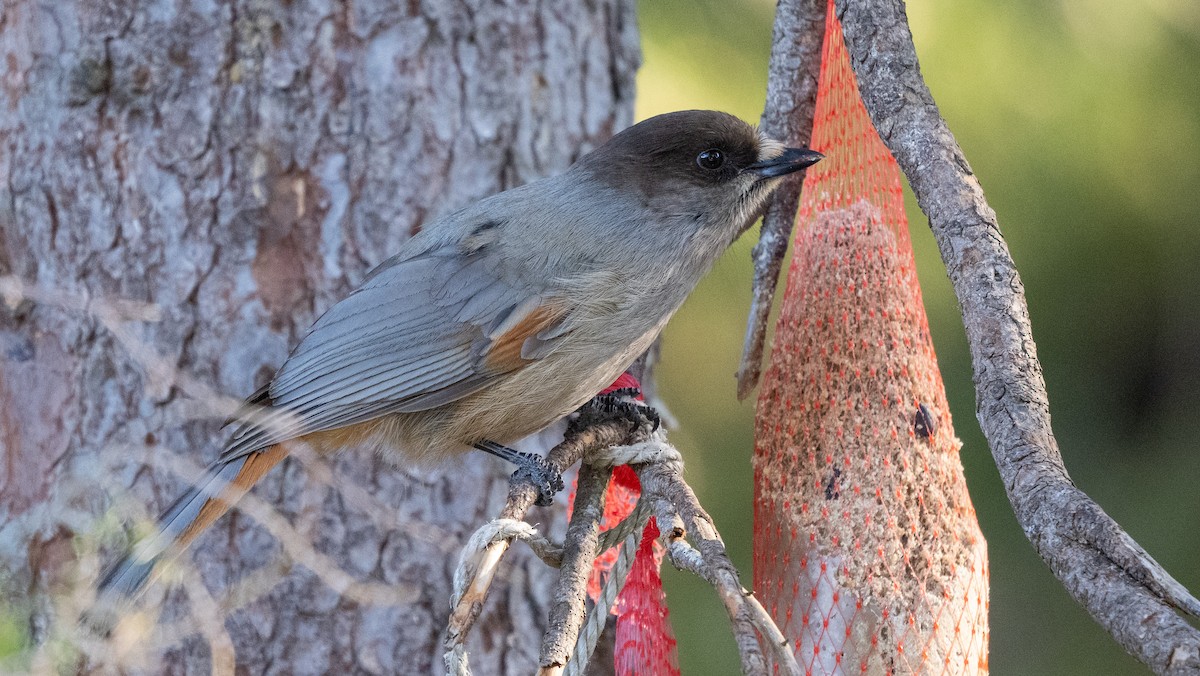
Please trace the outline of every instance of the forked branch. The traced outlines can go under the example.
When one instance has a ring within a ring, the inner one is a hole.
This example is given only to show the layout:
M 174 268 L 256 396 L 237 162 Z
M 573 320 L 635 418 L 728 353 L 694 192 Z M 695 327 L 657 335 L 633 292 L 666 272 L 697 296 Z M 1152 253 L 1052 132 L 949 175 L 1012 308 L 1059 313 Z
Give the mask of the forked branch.
M 827 0 L 779 0 L 773 33 L 766 100 L 760 126 L 765 134 L 791 147 L 807 147 L 810 143 L 815 110 Z M 742 357 L 737 376 L 738 399 L 745 399 L 759 382 L 769 317 L 782 266 L 795 221 L 805 172 L 799 171 L 785 178 L 773 195 L 764 215 L 759 240 L 753 249 L 754 275 L 752 297 Z
M 1032 334 L 1022 283 L 991 208 L 921 76 L 902 0 L 835 0 L 862 99 L 879 134 L 903 170 L 931 226 L 961 308 L 974 368 L 978 419 L 988 441 L 1017 518 L 1037 551 L 1068 591 L 1129 652 L 1159 674 L 1200 674 L 1200 632 L 1174 609 L 1200 617 L 1200 604 L 1084 493 L 1072 484 L 1051 429 L 1048 397 Z
M 683 463 L 677 450 L 667 442 L 661 430 L 650 435 L 628 421 L 585 417 L 574 420 L 563 443 L 551 451 L 547 459 L 561 469 L 570 458 L 584 458 L 574 517 L 562 548 L 561 569 L 549 626 L 542 642 L 540 674 L 562 674 L 578 640 L 586 601 L 586 582 L 597 552 L 606 548 L 604 543 L 625 540 L 625 534 L 607 539 L 597 531 L 603 508 L 602 496 L 613 466 L 626 463 L 636 470 L 642 485 L 642 500 L 657 519 L 669 560 L 677 567 L 695 573 L 713 585 L 727 610 L 746 674 L 768 674 L 768 661 L 763 651 L 764 644 L 779 674 L 801 674 L 786 639 L 754 596 L 743 587 L 714 524 L 682 477 Z M 472 576 L 461 584 L 465 590 L 452 614 L 445 644 L 447 669 L 452 673 L 467 673 L 465 641 L 474 619 L 478 616 L 507 541 L 499 538 L 483 550 L 480 563 L 470 566 Z M 536 496 L 536 488 L 515 477 L 502 518 L 518 520 Z

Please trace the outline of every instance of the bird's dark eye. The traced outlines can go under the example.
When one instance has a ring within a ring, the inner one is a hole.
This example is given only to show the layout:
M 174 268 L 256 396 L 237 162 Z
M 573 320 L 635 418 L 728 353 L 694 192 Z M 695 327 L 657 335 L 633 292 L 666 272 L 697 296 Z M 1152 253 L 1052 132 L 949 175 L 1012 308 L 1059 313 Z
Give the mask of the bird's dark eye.
M 713 148 L 701 152 L 697 157 L 697 164 L 701 167 L 708 170 L 716 170 L 721 168 L 725 163 L 725 156 L 721 150 Z

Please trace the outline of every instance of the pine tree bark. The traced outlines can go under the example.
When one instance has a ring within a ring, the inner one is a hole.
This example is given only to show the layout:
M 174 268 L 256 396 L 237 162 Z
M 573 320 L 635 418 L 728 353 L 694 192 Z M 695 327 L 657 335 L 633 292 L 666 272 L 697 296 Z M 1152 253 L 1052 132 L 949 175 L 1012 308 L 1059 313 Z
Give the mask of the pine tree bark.
M 310 323 L 431 217 L 493 192 L 560 170 L 632 119 L 633 77 L 639 58 L 633 0 L 545 3 L 534 0 L 427 2 L 305 0 L 149 0 L 117 2 L 5 0 L 0 6 L 0 248 L 0 458 L 0 593 L 27 611 L 31 643 L 43 642 L 56 624 L 54 600 L 75 583 L 78 543 L 97 530 L 97 516 L 131 503 L 154 515 L 186 485 L 153 459 L 175 452 L 199 467 L 214 459 L 223 440 L 218 407 L 206 391 L 242 398 L 267 379 Z M 482 457 L 444 469 L 389 468 L 362 451 L 336 461 L 337 481 L 322 481 L 292 459 L 265 479 L 254 493 L 353 578 L 413 591 L 405 603 L 352 601 L 284 553 L 277 539 L 252 518 L 234 512 L 198 541 L 189 558 L 219 604 L 247 575 L 279 570 L 283 580 L 223 619 L 239 673 L 425 673 L 440 670 L 440 639 L 449 610 L 450 578 L 461 542 L 504 503 L 507 469 Z M 471 652 L 476 674 L 532 671 L 548 603 L 550 572 L 518 547 L 474 634 Z M 221 661 L 208 641 L 194 633 L 158 654 L 150 672 L 205 673 Z M 339 490 L 339 482 L 364 488 L 394 514 L 394 524 L 381 523 Z M 188 607 L 180 594 L 171 594 L 163 617 L 176 620 Z M 544 525 L 560 515 L 548 512 L 530 515 Z

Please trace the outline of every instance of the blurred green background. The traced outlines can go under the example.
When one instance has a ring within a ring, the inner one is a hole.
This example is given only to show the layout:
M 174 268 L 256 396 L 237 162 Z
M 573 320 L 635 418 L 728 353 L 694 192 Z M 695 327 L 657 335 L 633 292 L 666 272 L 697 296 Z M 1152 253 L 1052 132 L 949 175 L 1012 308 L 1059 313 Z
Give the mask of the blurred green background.
M 913 0 L 907 8 L 925 78 L 997 213 L 1024 282 L 1049 391 L 1056 435 L 1072 477 L 1188 588 L 1200 592 L 1200 405 L 1195 394 L 1200 383 L 1200 73 L 1200 4 L 1194 0 L 1063 0 L 1059 1 Z M 1063 590 L 1035 554 L 1017 525 L 974 414 L 973 378 L 958 309 L 925 219 L 909 196 L 910 224 L 926 305 L 973 499 L 989 546 L 991 569 L 991 667 L 994 674 L 1143 674 L 1147 671 L 1115 644 Z M 673 436 L 688 457 L 689 478 L 716 519 L 748 584 L 751 570 L 752 402 L 738 403 L 733 390 L 750 288 L 749 252 L 757 229 L 735 246 L 667 329 L 660 381 L 666 400 L 683 425 Z M 638 119 L 679 108 L 717 108 L 756 123 L 761 113 L 774 7 L 770 0 L 642 0 L 639 5 L 645 62 L 639 77 Z M 684 674 L 731 674 L 739 668 L 724 612 L 708 587 L 668 568 L 665 574 Z

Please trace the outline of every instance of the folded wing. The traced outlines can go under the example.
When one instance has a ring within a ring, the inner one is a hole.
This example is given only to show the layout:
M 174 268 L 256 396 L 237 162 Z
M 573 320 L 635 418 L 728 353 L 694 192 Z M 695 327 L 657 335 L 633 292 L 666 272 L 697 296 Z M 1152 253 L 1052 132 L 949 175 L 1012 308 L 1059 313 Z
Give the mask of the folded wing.
M 497 378 L 549 355 L 568 332 L 563 327 L 570 310 L 560 299 L 524 290 L 504 277 L 495 260 L 485 250 L 467 254 L 448 248 L 385 263 L 358 289 L 323 315 L 291 354 L 270 385 L 249 402 L 266 408 L 249 407 L 239 418 L 244 421 L 221 460 L 226 461 L 300 435 L 342 427 L 392 413 L 427 410 L 459 399 L 486 387 Z

